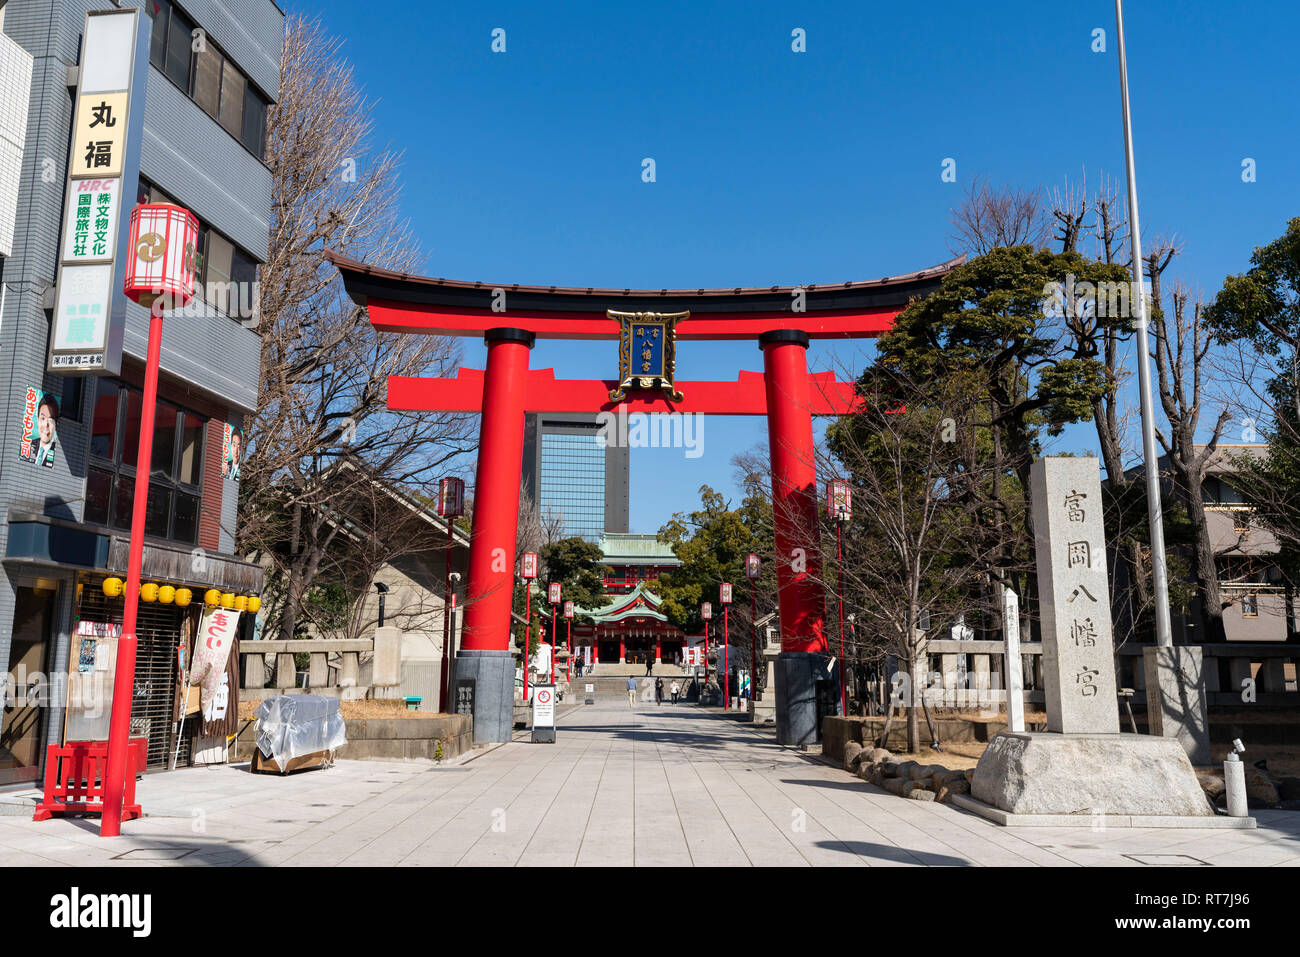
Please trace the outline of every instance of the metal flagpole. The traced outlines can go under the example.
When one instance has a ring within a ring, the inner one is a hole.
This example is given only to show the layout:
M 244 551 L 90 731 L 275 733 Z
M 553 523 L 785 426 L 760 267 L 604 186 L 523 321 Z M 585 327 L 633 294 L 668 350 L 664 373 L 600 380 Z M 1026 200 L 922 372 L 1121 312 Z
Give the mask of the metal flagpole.
M 1165 550 L 1151 380 L 1147 307 L 1142 278 L 1143 273 L 1134 156 L 1132 140 L 1123 19 L 1122 0 L 1115 0 L 1119 65 L 1124 134 L 1132 265 L 1135 287 L 1130 300 L 1137 303 L 1137 350 L 1142 429 L 1151 544 L 1157 642 L 1161 646 L 1172 646 L 1172 640 Z

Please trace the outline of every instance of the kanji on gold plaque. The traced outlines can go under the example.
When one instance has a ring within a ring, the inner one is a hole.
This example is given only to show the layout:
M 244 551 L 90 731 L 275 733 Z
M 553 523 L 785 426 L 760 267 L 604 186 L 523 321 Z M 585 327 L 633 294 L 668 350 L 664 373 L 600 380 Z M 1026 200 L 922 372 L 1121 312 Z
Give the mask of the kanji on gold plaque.
M 128 92 L 88 93 L 78 96 L 70 174 L 72 179 L 88 177 L 116 177 L 122 175 L 126 135 Z

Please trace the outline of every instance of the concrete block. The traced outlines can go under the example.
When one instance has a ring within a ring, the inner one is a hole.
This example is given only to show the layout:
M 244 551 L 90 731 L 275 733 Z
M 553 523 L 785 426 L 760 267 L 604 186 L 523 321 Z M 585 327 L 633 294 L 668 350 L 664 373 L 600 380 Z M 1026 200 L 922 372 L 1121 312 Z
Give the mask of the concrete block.
M 474 650 L 462 649 L 456 658 L 452 689 L 457 681 L 468 677 L 475 680 L 475 706 L 473 739 L 475 744 L 506 742 L 510 740 L 513 728 L 513 711 L 515 666 L 513 656 L 507 651 Z
M 1203 670 L 1202 650 L 1199 646 L 1149 647 L 1143 649 L 1148 724 L 1152 735 L 1177 739 L 1183 746 L 1193 764 L 1204 765 L 1211 763 L 1207 702 Z
M 373 673 L 372 684 L 381 687 L 392 687 L 399 686 L 401 682 L 401 665 L 402 633 L 401 629 L 393 626 L 384 626 L 376 629 L 374 641 Z

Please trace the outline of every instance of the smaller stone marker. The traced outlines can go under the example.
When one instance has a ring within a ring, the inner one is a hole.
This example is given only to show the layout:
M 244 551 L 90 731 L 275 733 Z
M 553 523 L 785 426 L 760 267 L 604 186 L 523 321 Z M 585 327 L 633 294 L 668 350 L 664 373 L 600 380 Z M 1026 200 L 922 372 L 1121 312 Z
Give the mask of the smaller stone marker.
M 1023 691 L 1022 659 L 1020 651 L 1019 618 L 1019 608 L 1018 595 L 1013 589 L 1003 587 L 1004 601 L 1003 620 L 1005 652 L 1004 660 L 1008 725 L 1010 731 L 1021 732 L 1025 730 Z
M 1043 644 L 1043 665 L 1048 731 L 1068 733 L 1120 733 L 1119 725 L 1102 506 L 1098 460 L 1091 457 L 1045 457 L 1033 463 L 1030 476 Z

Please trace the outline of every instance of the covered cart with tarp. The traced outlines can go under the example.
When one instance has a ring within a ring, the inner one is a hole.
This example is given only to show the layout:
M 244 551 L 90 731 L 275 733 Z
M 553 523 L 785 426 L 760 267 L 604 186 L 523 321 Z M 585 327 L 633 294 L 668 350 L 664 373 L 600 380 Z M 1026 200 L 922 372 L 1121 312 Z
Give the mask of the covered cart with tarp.
M 345 726 L 338 699 L 306 694 L 271 697 L 263 701 L 257 711 L 257 742 L 251 765 L 251 771 L 277 771 L 282 774 L 305 768 L 330 766 L 333 762 L 335 751 L 346 743 Z

